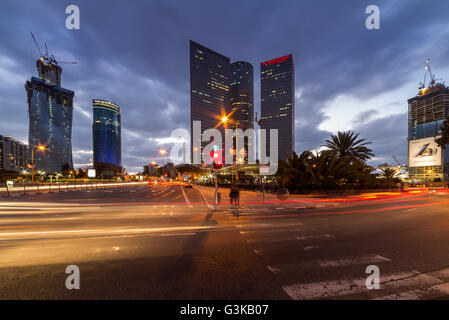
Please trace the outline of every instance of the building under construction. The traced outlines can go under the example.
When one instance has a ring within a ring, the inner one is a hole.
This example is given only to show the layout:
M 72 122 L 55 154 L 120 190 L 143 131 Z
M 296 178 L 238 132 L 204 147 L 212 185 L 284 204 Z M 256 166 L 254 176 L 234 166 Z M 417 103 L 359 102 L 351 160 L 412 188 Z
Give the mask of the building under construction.
M 432 73 L 429 64 L 429 60 L 427 60 L 426 71 L 423 84 L 421 83 L 418 95 L 408 100 L 408 156 L 409 176 L 411 181 L 417 183 L 429 182 L 448 181 L 449 167 L 449 148 L 440 148 L 434 140 L 441 135 L 441 128 L 445 119 L 449 116 L 449 88 L 442 82 L 438 82 Z M 426 85 L 426 75 L 430 75 L 429 83 Z
M 25 82 L 25 87 L 27 96 L 29 119 L 29 144 L 30 148 L 36 148 L 42 146 L 46 150 L 34 153 L 34 163 L 37 169 L 50 173 L 62 172 L 63 165 L 73 168 L 72 151 L 72 130 L 73 102 L 74 92 L 61 87 L 61 78 L 62 68 L 57 64 L 62 63 L 68 63 L 73 64 L 77 62 L 57 62 L 53 55 L 49 55 L 46 44 L 46 52 L 44 56 L 38 46 L 33 34 L 32 36 L 40 55 L 36 62 L 36 66 L 38 71 L 38 77 L 31 77 L 31 80 Z

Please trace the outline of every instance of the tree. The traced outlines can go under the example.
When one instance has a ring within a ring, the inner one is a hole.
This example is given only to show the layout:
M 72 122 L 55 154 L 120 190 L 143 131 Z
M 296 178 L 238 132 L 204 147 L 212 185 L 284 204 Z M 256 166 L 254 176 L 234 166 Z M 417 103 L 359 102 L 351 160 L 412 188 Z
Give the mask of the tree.
M 359 134 L 352 131 L 341 132 L 339 131 L 336 135 L 332 135 L 330 140 L 326 140 L 324 146 L 341 158 L 346 158 L 352 161 L 359 161 L 363 163 L 367 160 L 374 156 L 371 149 L 365 146 L 372 142 L 365 142 L 366 139 L 358 139 Z
M 443 149 L 445 149 L 445 145 L 448 144 L 449 144 L 449 115 L 443 123 L 443 125 L 441 128 L 441 137 L 436 139 L 435 140 L 439 146 Z
M 286 161 L 281 160 L 279 163 L 279 167 L 277 177 L 280 185 L 287 188 L 291 190 L 295 190 L 299 188 L 302 188 L 304 184 L 310 182 L 310 171 L 309 169 L 310 165 L 310 161 L 314 155 L 310 151 L 305 151 L 298 155 L 295 151 L 290 155 L 288 155 Z
M 323 150 L 312 157 L 311 165 L 309 168 L 311 174 L 312 180 L 316 185 L 321 186 L 327 186 L 334 185 L 337 180 L 344 177 L 348 166 L 347 160 L 343 158 L 335 157 L 335 154 L 329 150 Z
M 394 180 L 394 176 L 396 175 L 396 170 L 395 170 L 391 168 L 385 168 L 381 170 L 381 176 L 387 180 L 389 182 L 393 180 Z
M 73 170 L 73 168 L 67 163 L 63 165 L 62 164 L 61 168 L 63 176 L 68 176 L 71 170 Z

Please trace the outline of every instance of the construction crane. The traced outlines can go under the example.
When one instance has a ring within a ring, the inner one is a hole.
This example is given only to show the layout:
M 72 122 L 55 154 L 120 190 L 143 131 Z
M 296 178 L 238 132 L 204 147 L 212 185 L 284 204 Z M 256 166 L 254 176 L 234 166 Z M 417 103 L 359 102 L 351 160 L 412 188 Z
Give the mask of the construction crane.
M 77 64 L 77 62 L 73 62 L 57 61 L 54 56 L 55 55 L 50 55 L 49 56 L 47 43 L 45 43 L 45 49 L 46 51 L 44 56 L 42 53 L 42 52 L 39 47 L 35 37 L 33 33 L 31 31 L 30 33 L 31 35 L 37 50 L 39 51 L 41 61 L 44 61 L 49 64 L 53 64 L 57 65 L 62 63 L 67 64 Z
M 396 157 L 397 156 L 392 155 L 394 156 L 392 156 L 394 160 L 395 160 L 399 167 L 403 167 L 402 166 Z
M 426 64 L 424 78 L 423 82 L 420 83 L 420 85 L 419 89 L 424 91 L 425 93 L 426 89 L 433 87 L 437 82 L 438 80 L 441 81 L 443 80 L 441 79 L 437 79 L 435 78 L 435 74 L 432 73 L 430 66 L 430 60 L 429 57 L 426 61 Z M 428 86 L 426 86 L 427 73 L 428 75 L 429 73 L 430 80 Z

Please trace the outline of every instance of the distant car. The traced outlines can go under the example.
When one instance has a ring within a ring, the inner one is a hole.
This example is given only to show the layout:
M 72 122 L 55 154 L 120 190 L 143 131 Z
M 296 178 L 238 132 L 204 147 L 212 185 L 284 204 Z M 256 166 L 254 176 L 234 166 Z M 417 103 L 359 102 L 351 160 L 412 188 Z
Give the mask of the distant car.
M 192 184 L 187 182 L 183 185 L 187 188 L 193 188 Z

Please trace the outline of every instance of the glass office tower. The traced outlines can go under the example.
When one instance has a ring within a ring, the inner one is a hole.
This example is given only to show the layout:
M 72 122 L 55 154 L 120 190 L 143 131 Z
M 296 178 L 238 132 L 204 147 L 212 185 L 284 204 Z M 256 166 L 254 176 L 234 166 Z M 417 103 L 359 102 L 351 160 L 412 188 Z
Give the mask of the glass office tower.
M 261 113 L 262 129 L 267 129 L 267 154 L 270 150 L 269 135 L 269 129 L 278 129 L 278 156 L 279 160 L 285 160 L 287 156 L 294 151 L 295 141 L 295 106 L 294 67 L 292 55 L 287 55 L 279 58 L 267 61 L 261 63 Z
M 95 168 L 107 166 L 122 167 L 121 154 L 121 119 L 119 106 L 109 101 L 94 99 L 93 104 L 93 150 L 94 164 Z
M 208 129 L 217 128 L 222 132 L 223 139 L 221 148 L 223 151 L 224 139 L 224 129 L 223 125 L 217 126 L 220 121 L 220 116 L 229 114 L 230 110 L 229 100 L 230 86 L 229 67 L 230 59 L 193 41 L 190 41 L 190 78 L 191 120 L 191 159 L 193 163 L 193 155 L 195 146 L 201 146 L 201 150 L 210 142 L 193 141 L 193 121 L 201 121 L 201 133 Z
M 29 144 L 30 148 L 41 145 L 45 146 L 47 150 L 43 152 L 34 152 L 34 162 L 37 169 L 50 173 L 61 172 L 64 165 L 68 165 L 73 168 L 72 151 L 72 130 L 73 102 L 74 92 L 61 87 L 61 77 L 62 69 L 54 63 L 46 61 L 42 59 L 38 59 L 36 64 L 40 78 L 32 77 L 25 85 L 27 95 L 29 118 Z
M 230 103 L 232 111 L 232 119 L 236 122 L 237 128 L 243 131 L 250 129 L 254 129 L 254 74 L 253 67 L 250 63 L 242 61 L 231 63 L 230 68 L 230 76 L 231 80 L 230 87 Z M 240 160 L 241 158 L 245 164 L 248 160 L 248 149 L 255 147 L 252 145 L 248 145 L 247 139 L 245 139 L 244 146 L 238 146 L 237 154 Z

